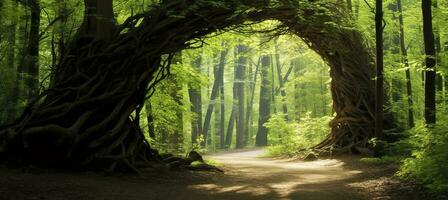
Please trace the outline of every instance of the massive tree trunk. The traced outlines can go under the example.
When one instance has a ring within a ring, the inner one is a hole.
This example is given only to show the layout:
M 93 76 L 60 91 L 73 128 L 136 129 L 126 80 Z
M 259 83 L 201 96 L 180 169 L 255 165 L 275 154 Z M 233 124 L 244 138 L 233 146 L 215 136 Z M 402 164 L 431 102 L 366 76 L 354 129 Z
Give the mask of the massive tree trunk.
M 432 15 L 431 0 L 422 0 L 423 25 L 423 30 L 425 49 L 425 53 L 426 57 L 425 62 L 426 66 L 425 67 L 425 109 L 424 113 L 426 122 L 428 124 L 434 124 L 436 121 L 436 106 L 435 99 L 436 95 L 435 88 L 435 79 L 436 75 L 435 70 L 436 61 L 435 56 L 435 43 L 433 30 L 432 25 Z
M 118 27 L 114 27 L 111 0 L 89 4 L 95 1 L 87 1 L 86 18 L 77 36 L 70 44 L 63 57 L 56 67 L 51 87 L 29 104 L 20 118 L 13 124 L 0 128 L 0 161 L 5 162 L 14 162 L 96 169 L 112 169 L 134 170 L 157 159 L 157 153 L 149 147 L 138 124 L 139 116 L 132 115 L 143 108 L 147 93 L 151 94 L 155 84 L 169 73 L 169 66 L 175 53 L 192 45 L 205 35 L 239 25 L 248 20 L 257 22 L 276 18 L 283 24 L 276 30 L 288 30 L 302 38 L 327 61 L 331 68 L 333 103 L 337 115 L 331 124 L 332 131 L 327 140 L 316 146 L 316 150 L 339 152 L 366 147 L 369 138 L 371 138 L 373 120 L 372 111 L 374 103 L 372 96 L 374 90 L 371 84 L 372 76 L 372 56 L 365 44 L 363 36 L 356 30 L 348 28 L 347 16 L 335 5 L 318 1 L 312 2 L 306 1 L 307 6 L 300 6 L 289 2 L 271 5 L 266 1 L 239 1 L 221 0 L 220 3 L 205 1 L 191 1 L 187 4 L 180 1 L 164 1 L 159 5 L 155 5 L 146 13 L 132 16 Z
M 259 106 L 259 110 L 258 129 L 256 137 L 256 146 L 266 146 L 268 143 L 268 129 L 263 125 L 268 121 L 270 117 L 271 92 L 271 84 L 269 76 L 269 68 L 271 64 L 271 56 L 262 56 L 261 61 L 261 78 L 260 93 Z

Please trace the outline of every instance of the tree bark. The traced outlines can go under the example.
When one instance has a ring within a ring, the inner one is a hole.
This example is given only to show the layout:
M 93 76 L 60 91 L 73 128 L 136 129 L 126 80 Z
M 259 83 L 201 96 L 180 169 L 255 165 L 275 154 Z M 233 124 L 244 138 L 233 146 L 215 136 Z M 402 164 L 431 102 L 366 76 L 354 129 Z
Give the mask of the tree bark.
M 26 86 L 25 91 L 25 95 L 29 101 L 30 100 L 36 97 L 39 92 L 39 53 L 40 15 L 41 10 L 40 5 L 40 1 L 36 0 L 37 1 L 32 1 L 28 2 L 27 6 L 29 7 L 30 11 L 30 27 L 28 37 L 27 39 L 28 43 L 25 52 L 25 56 L 22 70 L 24 71 L 18 72 L 22 74 L 22 79 Z
M 281 69 L 281 65 L 280 56 L 277 43 L 275 45 L 275 56 L 276 62 L 277 74 L 279 86 L 281 92 L 282 100 L 282 107 L 284 115 L 286 120 L 289 120 L 288 113 L 288 111 L 286 101 L 286 89 L 284 88 L 284 84 Z
M 248 47 L 241 45 L 237 45 L 237 60 L 235 72 L 235 82 L 237 99 L 238 111 L 237 119 L 236 144 L 236 148 L 244 148 L 246 140 L 245 135 L 246 124 L 245 115 L 245 76 L 246 66 L 248 62 L 247 54 L 248 52 Z
M 114 37 L 117 32 L 117 28 L 115 24 L 113 9 L 113 0 L 84 0 L 85 10 L 83 25 L 81 27 L 80 31 L 83 35 L 87 35 L 94 36 L 96 39 L 106 41 L 110 40 Z
M 412 90 L 411 78 L 409 62 L 408 61 L 407 50 L 405 44 L 404 25 L 403 16 L 402 5 L 401 0 L 397 0 L 397 3 L 399 15 L 398 20 L 399 20 L 400 38 L 400 45 L 402 57 L 402 61 L 404 65 L 406 68 L 405 72 L 406 74 L 406 88 L 408 104 L 408 126 L 411 128 L 415 126 L 414 121 L 413 103 Z
M 14 16 L 7 28 L 6 38 L 6 42 L 7 42 L 10 50 L 6 54 L 6 66 L 9 71 L 9 75 L 12 79 L 10 84 L 9 91 L 5 92 L 7 96 L 6 98 L 7 100 L 4 111 L 5 115 L 4 121 L 0 121 L 0 124 L 7 124 L 12 122 L 17 116 L 18 111 L 17 110 L 18 105 L 17 97 L 18 99 L 17 92 L 18 88 L 17 84 L 17 64 L 16 59 L 17 61 L 16 53 L 15 49 L 17 48 L 16 42 L 16 38 L 17 26 L 18 21 L 16 16 Z M 18 4 L 14 3 L 12 8 L 12 12 L 16 13 L 18 10 Z
M 271 83 L 269 75 L 269 68 L 271 64 L 271 57 L 266 55 L 261 57 L 261 80 L 260 91 L 259 108 L 259 112 L 258 129 L 256 137 L 256 146 L 266 146 L 268 143 L 268 129 L 263 125 L 268 121 L 270 117 L 271 92 Z
M 425 68 L 425 109 L 424 113 L 426 122 L 428 124 L 436 124 L 436 107 L 435 98 L 436 94 L 435 89 L 435 79 L 436 75 L 435 70 L 436 61 L 434 36 L 432 22 L 432 15 L 431 0 L 422 0 L 423 27 L 423 31 L 425 48 L 425 56 L 426 54 L 425 63 L 426 67 Z
M 220 148 L 223 149 L 226 147 L 225 134 L 225 102 L 224 83 L 224 70 L 220 70 L 219 76 L 220 96 L 220 108 L 221 112 L 220 113 L 220 128 L 219 132 L 220 138 Z M 224 43 L 221 45 L 223 46 L 226 44 Z
M 261 62 L 261 58 L 260 56 L 255 67 L 255 69 L 253 73 L 254 78 L 253 79 L 251 82 L 252 82 L 250 89 L 251 89 L 249 96 L 250 100 L 249 99 L 247 108 L 246 117 L 246 125 L 247 129 L 246 130 L 246 134 L 247 136 L 251 136 L 249 133 L 249 128 L 252 124 L 252 117 L 253 107 L 255 96 L 255 92 L 257 79 L 259 68 L 259 66 Z
M 150 138 L 155 139 L 156 139 L 155 133 L 154 118 L 152 108 L 151 102 L 149 101 L 147 101 L 145 106 L 146 110 L 147 117 L 148 131 Z
M 203 133 L 202 130 L 202 96 L 201 87 L 196 88 L 190 84 L 189 87 L 189 96 L 191 104 L 191 110 L 194 114 L 193 118 L 191 122 L 191 141 L 193 145 L 197 140 L 198 135 Z M 198 57 L 193 63 L 193 65 L 197 71 L 197 73 L 201 73 L 201 61 L 202 61 L 201 57 Z
M 221 51 L 220 61 L 219 61 L 217 73 L 214 74 L 215 79 L 213 85 L 212 91 L 210 95 L 210 102 L 209 102 L 204 121 L 203 132 L 202 130 L 204 137 L 204 142 L 201 144 L 204 148 L 206 144 L 205 141 L 207 141 L 208 137 L 208 133 L 210 126 L 211 119 L 214 107 L 215 107 L 215 100 L 219 93 L 220 79 L 219 81 L 218 75 L 224 70 L 225 62 L 225 58 L 227 54 L 227 49 Z
M 384 92 L 383 85 L 384 81 L 383 72 L 383 25 L 382 23 L 383 17 L 382 0 L 376 0 L 376 13 L 375 18 L 376 40 L 376 95 L 375 118 L 376 116 L 375 125 L 375 129 L 376 137 L 382 140 L 383 136 L 383 110 Z

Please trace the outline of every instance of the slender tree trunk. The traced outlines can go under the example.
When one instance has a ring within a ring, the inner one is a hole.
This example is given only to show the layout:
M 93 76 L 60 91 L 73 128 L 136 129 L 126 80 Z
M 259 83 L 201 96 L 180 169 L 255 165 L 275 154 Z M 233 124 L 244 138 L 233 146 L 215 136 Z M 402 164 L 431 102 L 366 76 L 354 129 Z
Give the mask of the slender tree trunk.
M 227 54 L 227 49 L 226 49 L 221 52 L 220 60 L 217 69 L 218 67 L 217 73 L 214 74 L 215 79 L 214 81 L 212 90 L 210 96 L 210 100 L 206 113 L 204 121 L 203 132 L 202 130 L 204 137 L 204 141 L 201 145 L 205 147 L 205 141 L 207 141 L 208 137 L 208 133 L 210 126 L 211 119 L 213 111 L 215 104 L 216 97 L 218 96 L 219 92 L 220 81 L 218 77 L 219 74 L 224 70 L 225 62 L 225 58 Z
M 225 102 L 224 83 L 224 67 L 223 70 L 218 70 L 219 72 L 219 80 L 220 98 L 220 104 L 221 108 L 220 117 L 220 129 L 219 133 L 220 137 L 220 146 L 223 150 L 224 149 L 226 145 L 225 136 Z M 222 46 L 226 45 L 223 42 Z
M 442 66 L 442 62 L 441 53 L 442 50 L 441 45 L 441 38 L 440 29 L 437 23 L 435 23 L 434 26 L 435 45 L 436 53 L 436 64 L 437 62 L 436 68 L 436 72 L 438 72 L 440 67 Z M 436 91 L 442 93 L 443 89 L 443 77 L 441 73 L 436 73 Z M 438 7 L 438 1 L 436 0 L 434 0 L 433 5 L 435 12 L 436 14 L 437 13 Z M 440 99 L 436 101 L 438 102 L 442 102 L 443 100 L 444 99 Z M 435 13 L 435 16 L 433 17 L 437 17 Z
M 286 120 L 289 120 L 288 113 L 288 111 L 286 101 L 286 90 L 284 87 L 283 79 L 281 71 L 281 65 L 279 52 L 277 42 L 275 45 L 275 54 L 277 73 L 278 81 L 281 93 L 282 99 L 282 106 L 283 112 L 285 115 Z
M 41 10 L 40 5 L 40 1 L 36 0 L 37 1 L 32 1 L 28 2 L 28 6 L 30 10 L 30 26 L 28 38 L 28 43 L 27 47 L 25 51 L 25 56 L 23 70 L 21 73 L 23 73 L 23 80 L 26 86 L 25 95 L 28 100 L 33 98 L 37 96 L 39 88 L 39 53 L 40 15 Z
M 320 84 L 320 93 L 322 101 L 322 116 L 326 116 L 327 114 L 327 101 L 325 96 L 326 92 L 326 87 L 324 86 L 326 86 L 323 80 L 325 74 L 324 69 L 324 68 L 321 69 Z
M 271 71 L 271 82 L 272 80 L 271 89 L 271 97 L 272 105 L 271 105 L 273 109 L 273 113 L 277 113 L 277 108 L 275 96 L 275 87 L 276 89 L 275 82 L 275 77 L 274 62 L 273 64 L 274 60 L 272 54 L 270 55 L 270 59 L 271 65 L 270 63 Z
M 238 110 L 237 122 L 236 143 L 236 148 L 243 148 L 245 145 L 245 139 L 246 141 L 245 134 L 246 125 L 245 114 L 245 74 L 247 62 L 248 58 L 247 59 L 248 48 L 240 44 L 237 48 L 237 56 L 238 56 L 236 65 L 235 78 L 236 89 Z
M 405 46 L 404 24 L 403 17 L 402 5 L 401 0 L 397 0 L 397 4 L 399 13 L 399 17 L 400 37 L 400 44 L 402 56 L 402 61 L 406 69 L 405 74 L 406 72 L 406 88 L 408 104 L 408 125 L 410 128 L 414 127 L 414 122 L 413 103 L 412 90 L 411 79 L 410 68 L 407 55 L 407 50 Z
M 353 12 L 353 9 L 352 0 L 347 0 L 347 9 L 351 12 Z
M 298 122 L 300 119 L 300 114 L 301 116 L 300 109 L 300 95 L 299 93 L 300 85 L 297 80 L 295 80 L 294 87 L 294 102 L 295 116 L 295 120 Z M 291 60 L 291 67 L 295 68 L 294 69 L 294 73 L 295 77 L 299 77 L 300 73 L 299 65 L 299 61 L 298 58 Z
M 10 49 L 6 54 L 6 65 L 9 70 L 9 75 L 12 79 L 10 84 L 9 91 L 6 93 L 7 105 L 5 105 L 6 109 L 4 110 L 5 114 L 5 121 L 0 121 L 0 124 L 11 123 L 17 116 L 17 100 L 18 96 L 14 95 L 17 91 L 18 87 L 15 83 L 17 78 L 17 68 L 16 63 L 17 65 L 16 59 L 17 61 L 16 53 L 15 49 L 17 48 L 16 43 L 16 35 L 17 25 L 18 21 L 15 15 L 13 19 L 7 28 L 6 40 Z M 12 8 L 12 12 L 16 13 L 18 10 L 18 4 L 14 3 Z
M 191 141 L 193 145 L 196 141 L 198 135 L 202 133 L 202 96 L 201 89 L 200 87 L 196 88 L 194 87 L 196 86 L 189 85 L 189 96 L 191 104 L 191 110 L 194 114 L 193 118 L 191 121 Z M 193 65 L 198 73 L 202 72 L 201 71 L 201 61 L 202 61 L 201 57 L 198 57 L 193 63 Z
M 436 95 L 435 88 L 435 79 L 436 75 L 435 70 L 436 63 L 435 54 L 435 45 L 433 29 L 432 24 L 432 15 L 431 0 L 422 0 L 423 27 L 423 31 L 425 47 L 425 53 L 426 57 L 425 62 L 426 66 L 425 75 L 425 119 L 427 124 L 432 124 L 436 123 L 436 105 L 435 100 Z
M 355 20 L 356 19 L 360 18 L 359 17 L 360 4 L 359 0 L 355 0 L 354 11 Z
M 248 103 L 246 115 L 246 127 L 250 127 L 252 124 L 252 117 L 253 107 L 255 96 L 255 91 L 257 79 L 259 68 L 259 66 L 261 62 L 261 57 L 259 57 L 254 71 L 253 74 L 254 77 L 252 81 L 250 95 L 250 99 Z M 247 128 L 246 135 L 249 136 L 249 128 Z
M 401 74 L 398 74 L 398 78 L 397 76 L 392 76 L 390 83 L 389 90 L 390 90 L 389 95 L 390 93 L 391 98 L 387 98 L 387 100 L 398 105 L 398 107 L 401 107 L 402 98 L 404 89 L 403 86 Z M 392 59 L 394 63 L 398 63 L 401 61 L 399 56 L 400 52 L 400 30 L 398 29 L 399 30 L 394 30 L 394 31 L 391 37 L 392 37 L 392 44 L 390 44 L 390 42 L 385 41 L 385 47 L 382 49 L 389 50 L 392 55 L 393 55 Z M 398 18 L 396 13 L 399 13 L 398 6 L 396 2 L 391 2 L 388 6 L 389 10 L 393 13 L 392 20 L 395 21 L 399 22 L 399 18 Z M 387 101 L 385 103 L 385 107 L 391 107 L 387 105 Z
M 376 14 L 375 18 L 376 36 L 376 65 L 377 63 L 376 72 L 376 98 L 375 115 L 376 119 L 375 127 L 376 137 L 381 139 L 383 136 L 383 103 L 384 99 L 383 79 L 384 81 L 383 74 L 383 29 L 383 25 L 382 21 L 383 19 L 382 0 L 376 0 Z
M 269 68 L 271 64 L 271 56 L 262 56 L 261 63 L 261 80 L 260 91 L 259 108 L 259 112 L 258 129 L 256 137 L 256 146 L 266 146 L 268 143 L 268 129 L 264 125 L 269 119 L 270 115 L 271 93 L 271 84 L 269 74 Z
M 151 102 L 149 101 L 147 101 L 145 106 L 146 110 L 147 118 L 148 127 L 148 131 L 150 138 L 155 139 L 156 139 L 155 134 L 154 118 L 152 108 Z
M 234 105 L 231 112 L 229 119 L 226 135 L 225 141 L 226 147 L 227 148 L 231 148 L 232 138 L 233 134 L 234 126 L 236 119 L 236 113 L 235 115 L 236 111 L 237 113 L 236 106 Z

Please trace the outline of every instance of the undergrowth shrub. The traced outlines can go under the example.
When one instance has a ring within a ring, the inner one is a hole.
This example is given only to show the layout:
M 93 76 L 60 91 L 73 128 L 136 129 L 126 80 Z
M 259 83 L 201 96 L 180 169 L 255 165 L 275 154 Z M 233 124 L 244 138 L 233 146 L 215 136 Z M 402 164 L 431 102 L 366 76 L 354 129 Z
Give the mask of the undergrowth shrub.
M 398 174 L 401 178 L 413 178 L 426 185 L 430 188 L 436 191 L 448 193 L 448 118 L 439 119 L 438 123 L 432 127 L 427 128 L 423 122 L 418 123 L 414 128 L 409 131 L 410 137 L 408 140 L 409 144 L 412 145 L 413 149 L 411 156 L 405 159 L 404 159 Z
M 329 123 L 332 118 L 328 116 L 317 118 L 311 118 L 309 113 L 298 122 L 290 121 L 286 121 L 284 114 L 275 114 L 263 125 L 269 129 L 268 136 L 269 145 L 268 148 L 268 155 L 273 156 L 286 156 L 290 157 L 297 156 L 304 152 L 309 148 L 324 140 L 326 136 L 330 133 Z

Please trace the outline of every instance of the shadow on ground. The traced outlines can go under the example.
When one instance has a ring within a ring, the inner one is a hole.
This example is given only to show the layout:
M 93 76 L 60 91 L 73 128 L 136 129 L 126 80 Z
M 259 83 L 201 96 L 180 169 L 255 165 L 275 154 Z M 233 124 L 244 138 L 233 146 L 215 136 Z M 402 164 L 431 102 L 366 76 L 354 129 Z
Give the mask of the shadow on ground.
M 42 199 L 55 200 L 78 200 L 82 199 L 127 200 L 243 200 L 345 200 L 372 199 L 415 200 L 432 199 L 422 193 L 395 194 L 391 195 L 385 192 L 372 189 L 376 183 L 369 182 L 383 176 L 391 176 L 390 172 L 384 168 L 369 169 L 364 166 L 347 165 L 347 162 L 357 162 L 352 159 L 345 160 L 333 159 L 319 160 L 311 162 L 293 161 L 282 159 L 259 158 L 263 150 L 258 149 L 248 151 L 229 153 L 222 153 L 208 156 L 224 165 L 225 173 L 174 171 L 165 170 L 149 171 L 144 172 L 143 176 L 129 175 L 117 175 L 111 176 L 100 173 L 89 172 L 72 174 L 64 173 L 47 172 L 40 170 L 15 170 L 0 168 L 0 200 Z

